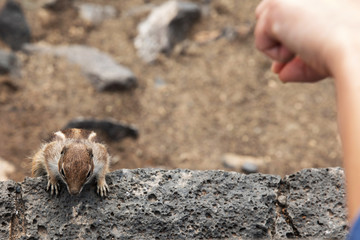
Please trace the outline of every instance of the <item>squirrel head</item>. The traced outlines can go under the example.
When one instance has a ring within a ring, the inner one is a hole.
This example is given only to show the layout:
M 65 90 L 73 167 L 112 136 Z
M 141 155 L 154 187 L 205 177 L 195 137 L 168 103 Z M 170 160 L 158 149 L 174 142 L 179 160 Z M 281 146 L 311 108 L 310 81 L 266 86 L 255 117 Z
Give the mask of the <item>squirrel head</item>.
M 94 166 L 93 155 L 93 150 L 86 144 L 80 142 L 76 143 L 72 143 L 63 147 L 61 151 L 61 155 L 60 159 L 58 163 L 58 170 L 62 178 L 67 185 L 68 191 L 71 195 L 75 195 L 81 192 L 83 187 L 86 183 L 90 181 L 93 175 Z

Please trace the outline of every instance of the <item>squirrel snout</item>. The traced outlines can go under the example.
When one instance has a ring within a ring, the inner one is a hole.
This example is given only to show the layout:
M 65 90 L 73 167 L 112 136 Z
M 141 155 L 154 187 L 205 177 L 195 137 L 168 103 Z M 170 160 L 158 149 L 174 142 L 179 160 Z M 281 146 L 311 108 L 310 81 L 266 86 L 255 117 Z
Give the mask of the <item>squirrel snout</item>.
M 81 189 L 75 188 L 68 188 L 68 192 L 72 195 L 76 195 L 80 193 L 82 189 L 80 188 Z

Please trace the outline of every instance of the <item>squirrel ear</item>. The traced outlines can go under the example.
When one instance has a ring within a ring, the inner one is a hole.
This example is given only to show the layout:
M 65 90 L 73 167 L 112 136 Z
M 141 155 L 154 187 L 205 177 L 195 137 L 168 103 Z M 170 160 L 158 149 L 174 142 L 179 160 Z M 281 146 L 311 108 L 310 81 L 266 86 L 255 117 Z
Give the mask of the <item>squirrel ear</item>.
M 88 140 L 91 141 L 93 141 L 94 142 L 96 138 L 96 133 L 95 132 L 91 132 L 89 136 L 88 135 Z
M 65 134 L 60 131 L 54 133 L 55 139 L 55 140 L 64 141 L 65 141 L 66 137 Z

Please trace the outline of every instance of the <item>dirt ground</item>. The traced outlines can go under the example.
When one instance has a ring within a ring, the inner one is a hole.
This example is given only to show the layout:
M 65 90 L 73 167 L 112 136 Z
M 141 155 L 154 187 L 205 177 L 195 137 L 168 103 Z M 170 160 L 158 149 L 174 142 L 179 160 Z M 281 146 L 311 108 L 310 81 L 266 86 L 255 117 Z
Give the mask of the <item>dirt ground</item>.
M 250 156 L 264 159 L 265 164 L 260 170 L 264 173 L 286 175 L 304 168 L 337 166 L 341 165 L 341 154 L 336 122 L 335 92 L 332 80 L 328 80 L 315 84 L 281 84 L 269 70 L 270 62 L 255 50 L 252 31 L 255 23 L 254 10 L 259 1 L 249 0 L 214 0 L 210 5 L 209 11 L 193 29 L 188 40 L 178 46 L 171 56 L 161 56 L 155 64 L 146 64 L 137 55 L 133 44 L 137 24 L 146 17 L 146 13 L 130 14 L 134 8 L 150 3 L 158 4 L 164 1 L 83 0 L 115 6 L 119 13 L 117 18 L 108 20 L 97 26 L 92 26 L 80 19 L 74 9 L 54 13 L 43 9 L 24 9 L 32 30 L 34 43 L 41 42 L 54 45 L 75 44 L 90 45 L 110 54 L 118 62 L 130 68 L 138 78 L 138 87 L 132 91 L 112 92 L 97 92 L 83 75 L 78 67 L 69 63 L 64 59 L 53 56 L 17 54 L 22 63 L 21 74 L 17 77 L 4 76 L 0 78 L 0 156 L 14 164 L 17 169 L 9 178 L 19 181 L 30 174 L 31 156 L 50 133 L 63 127 L 70 120 L 76 117 L 110 118 L 136 126 L 141 134 L 137 140 L 127 139 L 120 142 L 108 142 L 109 150 L 114 159 L 113 169 L 150 167 L 204 169 L 225 169 L 221 161 L 221 156 L 226 153 Z M 203 43 L 201 39 L 228 27 L 242 29 L 240 35 L 233 39 L 224 38 Z

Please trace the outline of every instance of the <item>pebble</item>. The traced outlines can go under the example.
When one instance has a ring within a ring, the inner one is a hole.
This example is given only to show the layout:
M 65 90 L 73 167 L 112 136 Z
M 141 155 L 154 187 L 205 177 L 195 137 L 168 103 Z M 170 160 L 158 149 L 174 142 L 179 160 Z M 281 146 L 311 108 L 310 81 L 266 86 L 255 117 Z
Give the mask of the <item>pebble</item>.
M 280 205 L 285 206 L 286 206 L 287 201 L 287 197 L 282 195 L 278 197 L 278 201 Z
M 108 5 L 104 5 L 87 3 L 82 3 L 84 4 L 80 4 L 77 6 L 79 10 L 79 16 L 86 21 L 92 24 L 96 25 L 101 23 L 105 20 L 108 19 L 115 18 L 117 14 L 117 10 L 112 6 Z
M 79 65 L 85 75 L 96 89 L 99 91 L 109 91 L 129 89 L 137 86 L 137 80 L 132 71 L 126 67 L 115 62 L 113 58 L 107 54 L 95 48 L 83 45 L 56 46 L 27 44 L 23 49 L 29 53 L 51 54 L 57 56 L 66 57 L 71 62 Z
M 161 88 L 165 86 L 166 84 L 165 80 L 163 78 L 159 77 L 155 78 L 155 87 L 157 88 Z
M 0 39 L 5 43 L 10 46 L 11 50 L 20 50 L 24 44 L 30 42 L 31 36 L 30 29 L 20 4 L 12 0 L 8 0 L 3 7 L 0 12 Z
M 201 13 L 200 7 L 195 3 L 171 0 L 153 9 L 146 20 L 142 22 L 138 25 L 138 35 L 135 39 L 134 43 L 138 54 L 144 61 L 149 63 L 155 61 L 159 53 L 170 53 L 175 45 L 185 39 L 189 30 L 190 30 L 194 23 L 200 19 Z
M 242 166 L 241 168 L 242 172 L 247 173 L 245 174 L 257 173 L 258 171 L 258 166 L 256 164 L 249 162 L 245 162 Z
M 17 66 L 18 59 L 14 53 L 2 50 L 0 50 L 0 74 L 6 74 L 13 71 Z
M 16 187 L 15 192 L 17 193 L 21 193 L 21 186 L 18 184 Z
M 221 158 L 221 161 L 224 167 L 237 171 L 241 171 L 247 174 L 251 173 L 255 173 L 259 171 L 259 167 L 263 165 L 264 163 L 264 159 L 252 157 L 253 156 L 243 156 L 231 153 L 226 153 L 228 154 L 224 154 Z

